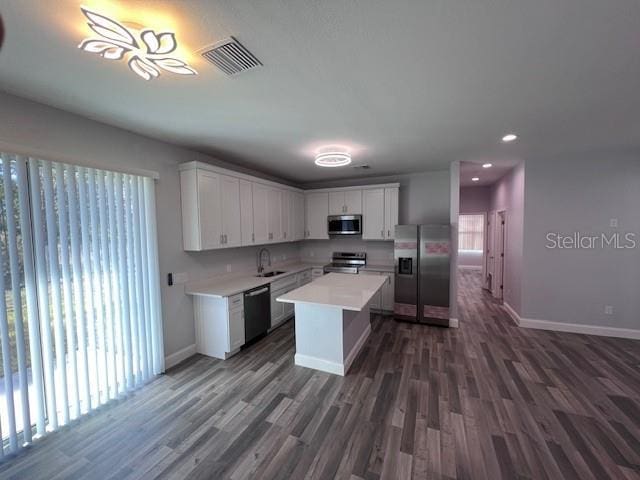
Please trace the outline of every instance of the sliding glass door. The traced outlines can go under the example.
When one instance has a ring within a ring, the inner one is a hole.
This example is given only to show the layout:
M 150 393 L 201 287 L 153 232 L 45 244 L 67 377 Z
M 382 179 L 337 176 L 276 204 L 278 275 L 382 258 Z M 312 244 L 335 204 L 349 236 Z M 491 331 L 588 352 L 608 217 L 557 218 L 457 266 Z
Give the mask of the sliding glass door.
M 0 426 L 3 442 L 0 454 L 15 451 L 34 437 L 55 429 L 138 386 L 163 370 L 163 356 L 155 214 L 154 182 L 150 178 L 58 163 L 6 154 L 2 154 L 0 205 L 0 260 L 3 270 L 0 282 L 0 343 Z

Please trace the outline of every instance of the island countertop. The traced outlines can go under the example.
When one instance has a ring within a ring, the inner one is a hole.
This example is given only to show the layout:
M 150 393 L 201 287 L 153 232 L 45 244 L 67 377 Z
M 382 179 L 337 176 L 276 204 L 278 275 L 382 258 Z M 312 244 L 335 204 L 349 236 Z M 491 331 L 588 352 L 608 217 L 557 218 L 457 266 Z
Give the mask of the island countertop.
M 387 280 L 384 276 L 331 273 L 321 277 L 310 283 L 287 293 L 277 298 L 276 301 L 287 303 L 299 303 L 337 307 L 346 310 L 359 312 L 363 310 L 369 303 L 374 295 L 379 291 Z

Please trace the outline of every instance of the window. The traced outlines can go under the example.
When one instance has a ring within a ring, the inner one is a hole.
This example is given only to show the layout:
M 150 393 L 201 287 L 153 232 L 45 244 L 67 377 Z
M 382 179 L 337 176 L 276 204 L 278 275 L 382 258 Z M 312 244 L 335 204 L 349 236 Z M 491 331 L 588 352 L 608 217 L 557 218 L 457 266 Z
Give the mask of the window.
M 0 368 L 0 456 L 31 442 L 32 438 L 53 430 L 142 384 L 164 369 L 163 358 L 155 213 L 154 181 L 150 178 L 64 164 L 0 153 L 0 260 L 3 270 L 0 280 Z
M 484 214 L 476 214 L 472 215 L 459 215 L 459 241 L 458 250 L 483 252 L 484 234 Z

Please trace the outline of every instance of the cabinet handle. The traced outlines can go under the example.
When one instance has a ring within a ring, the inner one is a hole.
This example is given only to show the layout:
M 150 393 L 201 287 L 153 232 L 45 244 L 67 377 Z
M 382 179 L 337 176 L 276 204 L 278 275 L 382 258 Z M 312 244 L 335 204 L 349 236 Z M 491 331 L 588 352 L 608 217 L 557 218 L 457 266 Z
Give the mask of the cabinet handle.
M 220 234 L 220 241 L 219 239 L 220 244 L 221 244 L 225 243 L 223 241 L 223 236 L 224 235 Z
M 283 232 L 283 236 L 286 240 L 287 236 L 287 232 L 285 232 L 287 231 Z
M 255 242 L 255 235 L 256 234 L 252 233 L 251 240 L 253 242 Z
M 384 230 L 381 230 L 381 237 L 384 238 Z
M 390 230 L 388 230 L 388 237 L 390 238 L 391 237 L 390 232 Z
M 229 243 L 228 242 L 228 238 L 226 234 L 224 235 L 225 239 L 225 244 Z

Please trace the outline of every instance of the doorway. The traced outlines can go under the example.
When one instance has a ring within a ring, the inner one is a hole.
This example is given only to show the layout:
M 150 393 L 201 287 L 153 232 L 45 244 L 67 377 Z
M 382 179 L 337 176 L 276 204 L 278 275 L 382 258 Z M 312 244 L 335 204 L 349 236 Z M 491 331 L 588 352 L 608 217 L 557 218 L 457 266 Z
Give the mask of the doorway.
M 483 287 L 490 292 L 495 299 L 503 300 L 505 287 L 505 277 L 504 279 L 505 264 L 506 230 L 507 214 L 506 210 L 491 211 L 487 217 L 487 239 L 485 253 L 485 273 Z

